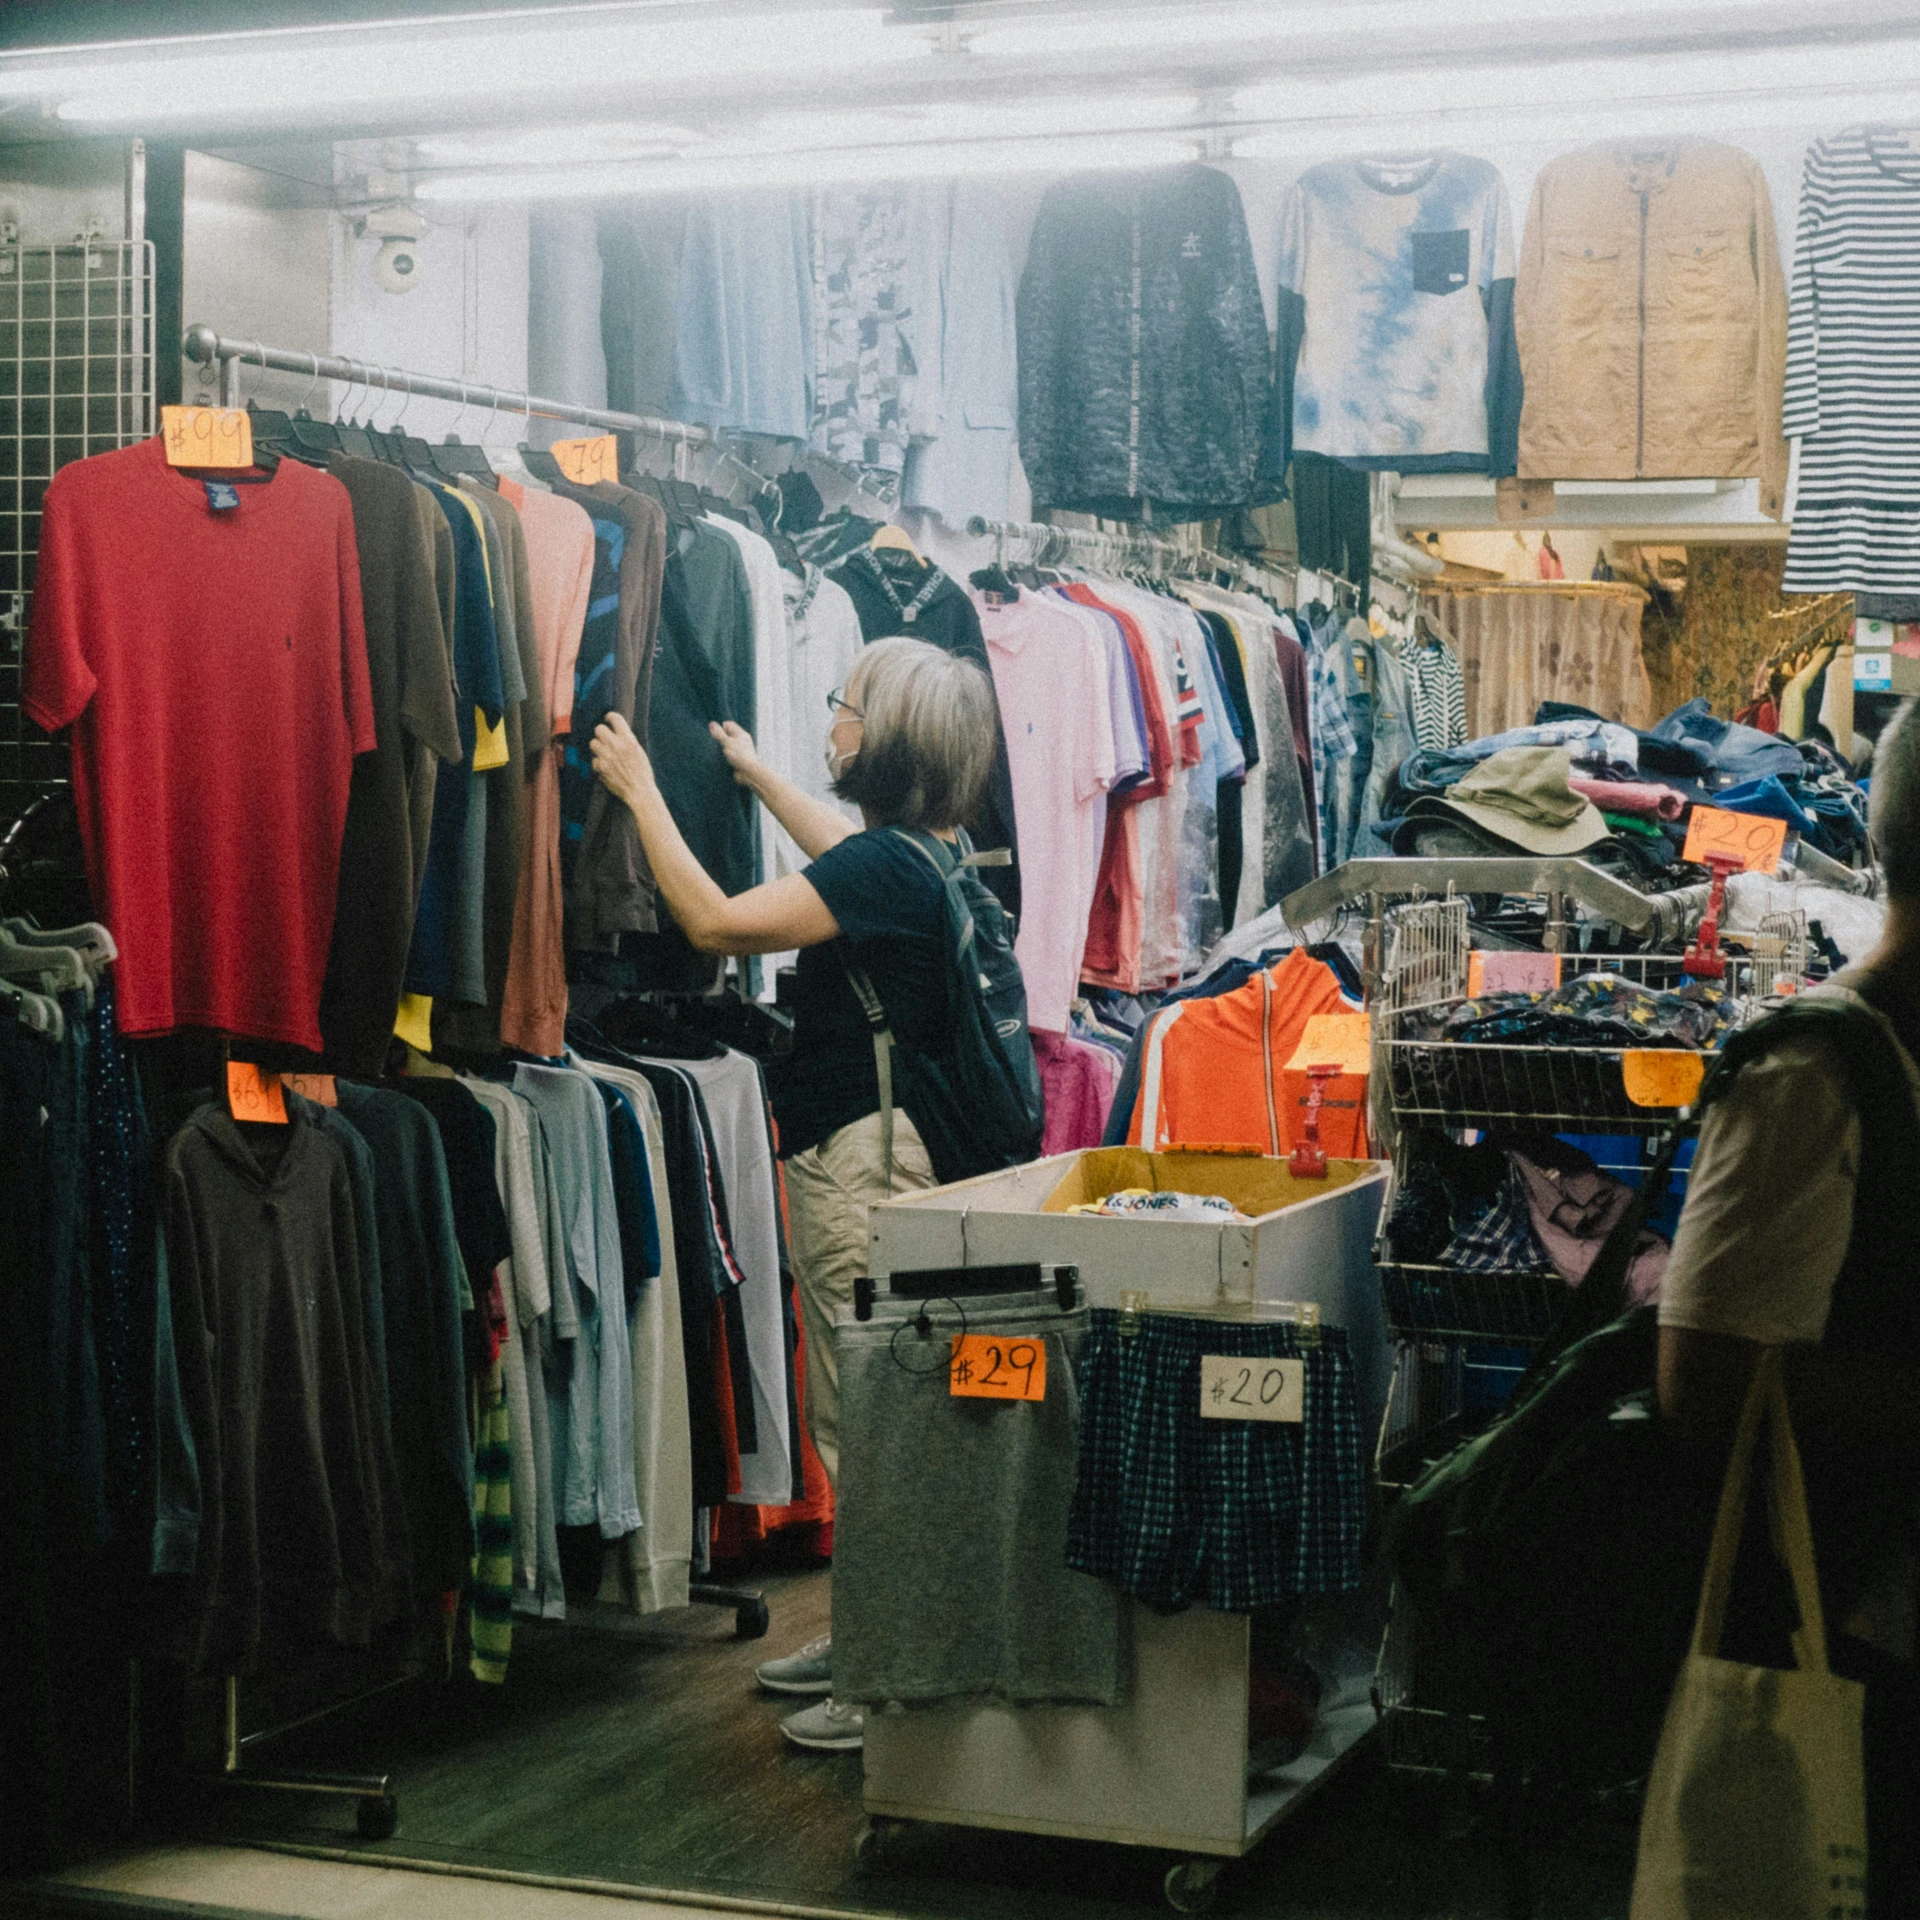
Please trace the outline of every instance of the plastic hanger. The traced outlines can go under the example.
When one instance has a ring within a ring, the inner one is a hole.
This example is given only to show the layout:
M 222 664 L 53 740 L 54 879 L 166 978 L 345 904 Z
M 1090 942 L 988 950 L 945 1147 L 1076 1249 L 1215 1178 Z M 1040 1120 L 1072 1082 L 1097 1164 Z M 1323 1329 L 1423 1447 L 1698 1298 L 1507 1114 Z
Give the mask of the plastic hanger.
M 0 1013 L 10 1014 L 18 1023 L 58 1044 L 65 1038 L 65 1019 L 63 1011 L 56 1000 L 17 986 L 0 986 Z
M 99 968 L 118 960 L 118 948 L 110 932 L 101 923 L 89 922 L 68 928 L 40 929 L 24 916 L 14 916 L 0 923 L 0 929 L 23 946 L 69 948 L 77 952 L 90 967 Z
M 77 989 L 84 991 L 91 1006 L 95 978 L 80 952 L 68 946 L 30 945 L 20 942 L 8 931 L 0 930 L 0 978 L 16 981 L 24 977 L 41 979 L 56 992 Z

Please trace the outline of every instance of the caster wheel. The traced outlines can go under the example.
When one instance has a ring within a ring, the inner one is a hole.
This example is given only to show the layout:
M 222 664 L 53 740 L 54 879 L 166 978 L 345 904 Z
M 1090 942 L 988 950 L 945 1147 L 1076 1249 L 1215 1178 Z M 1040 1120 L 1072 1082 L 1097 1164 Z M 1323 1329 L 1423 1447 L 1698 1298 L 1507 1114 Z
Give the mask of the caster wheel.
M 735 1634 L 737 1640 L 750 1641 L 764 1637 L 770 1629 L 770 1611 L 765 1599 L 758 1599 L 737 1609 L 736 1613 Z
M 870 1816 L 862 1824 L 856 1837 L 854 1851 L 856 1863 L 867 1872 L 884 1872 L 891 1861 L 894 1843 L 900 1829 L 898 1822 L 879 1816 Z
M 376 1797 L 363 1798 L 357 1803 L 356 1824 L 359 1837 L 369 1840 L 384 1840 L 393 1836 L 397 1829 L 399 1817 L 397 1799 L 390 1793 Z
M 1216 1902 L 1224 1863 L 1216 1859 L 1198 1858 L 1178 1863 L 1168 1870 L 1164 1883 L 1164 1893 L 1168 1904 L 1174 1911 L 1185 1914 L 1200 1914 L 1212 1911 Z

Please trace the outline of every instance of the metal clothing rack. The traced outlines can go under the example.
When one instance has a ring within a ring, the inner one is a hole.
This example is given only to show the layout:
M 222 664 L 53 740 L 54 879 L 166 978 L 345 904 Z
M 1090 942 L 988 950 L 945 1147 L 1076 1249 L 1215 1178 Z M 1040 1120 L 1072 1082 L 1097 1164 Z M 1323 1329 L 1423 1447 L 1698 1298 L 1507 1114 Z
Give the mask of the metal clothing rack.
M 1252 566 L 1240 558 L 1144 532 L 1071 527 L 972 516 L 965 530 L 974 537 L 992 537 L 1003 544 L 1014 540 L 1026 545 L 1038 564 L 1076 558 L 1096 567 L 1122 568 L 1136 564 L 1162 575 L 1226 574 L 1237 583 L 1258 588 L 1279 576 L 1276 569 Z
M 418 396 L 458 402 L 490 413 L 502 411 L 578 424 L 690 450 L 708 450 L 718 456 L 718 465 L 762 487 L 770 483 L 704 426 L 588 406 L 470 382 L 226 336 L 203 324 L 187 328 L 181 346 L 188 360 L 217 368 L 220 405 L 233 408 L 240 404 L 240 369 L 244 364 Z M 270 1772 L 251 1763 L 246 1750 L 294 1729 L 282 1727 L 243 1736 L 239 1730 L 238 1683 L 227 1681 L 222 1782 L 235 1787 L 329 1794 L 355 1798 L 362 1836 L 382 1839 L 393 1832 L 399 1815 L 388 1777 L 383 1774 L 321 1774 L 293 1771 Z M 767 1633 L 771 1616 L 763 1591 L 696 1581 L 689 1586 L 689 1603 L 733 1609 L 737 1639 L 756 1640 Z M 363 1693 L 329 1705 L 295 1723 L 299 1727 L 370 1697 Z
M 1370 1002 L 1380 991 L 1385 918 L 1388 900 L 1447 894 L 1544 894 L 1548 902 L 1545 948 L 1564 952 L 1569 944 L 1568 902 L 1577 902 L 1657 948 L 1682 940 L 1697 924 L 1711 888 L 1701 885 L 1648 896 L 1581 859 L 1516 854 L 1509 857 L 1378 858 L 1348 861 L 1288 896 L 1280 905 L 1289 926 L 1301 930 L 1353 903 L 1368 902 L 1369 917 L 1363 974 Z
M 695 448 L 717 446 L 716 436 L 707 427 L 574 403 L 340 357 L 286 348 L 221 335 L 203 324 L 187 328 L 182 348 L 188 360 L 218 368 L 220 405 L 233 408 L 240 404 L 239 374 L 243 364 L 404 393 L 411 396 L 452 401 L 493 412 L 501 411 L 562 421 Z

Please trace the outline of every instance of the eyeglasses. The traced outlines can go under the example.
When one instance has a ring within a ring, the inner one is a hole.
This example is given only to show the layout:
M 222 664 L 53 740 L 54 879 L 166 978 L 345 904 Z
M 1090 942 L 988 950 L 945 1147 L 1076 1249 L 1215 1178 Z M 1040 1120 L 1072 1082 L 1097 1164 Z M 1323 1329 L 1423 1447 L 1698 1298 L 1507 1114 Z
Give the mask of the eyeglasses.
M 826 702 L 829 713 L 837 717 L 843 715 L 853 718 L 864 719 L 864 713 L 845 699 L 841 689 L 836 688 L 827 693 Z

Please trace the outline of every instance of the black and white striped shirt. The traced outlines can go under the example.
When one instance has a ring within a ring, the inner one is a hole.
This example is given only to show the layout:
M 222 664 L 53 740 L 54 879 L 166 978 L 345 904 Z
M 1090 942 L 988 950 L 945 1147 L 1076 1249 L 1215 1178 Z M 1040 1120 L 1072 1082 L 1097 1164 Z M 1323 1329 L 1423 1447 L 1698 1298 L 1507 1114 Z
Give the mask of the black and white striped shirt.
M 1894 129 L 1859 126 L 1813 144 L 1807 154 L 1791 288 L 1783 431 L 1803 444 L 1784 587 L 1787 592 L 1920 590 L 1920 141 Z

